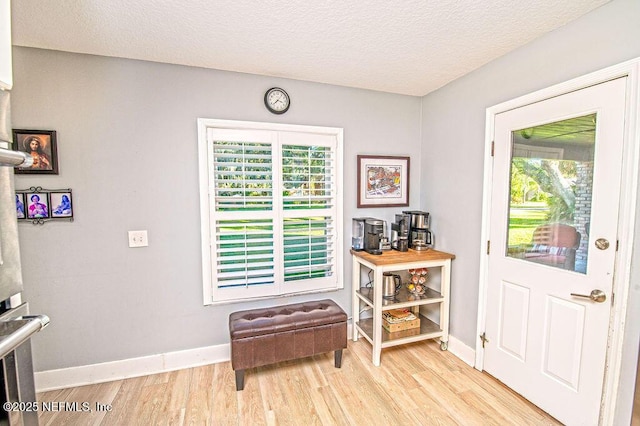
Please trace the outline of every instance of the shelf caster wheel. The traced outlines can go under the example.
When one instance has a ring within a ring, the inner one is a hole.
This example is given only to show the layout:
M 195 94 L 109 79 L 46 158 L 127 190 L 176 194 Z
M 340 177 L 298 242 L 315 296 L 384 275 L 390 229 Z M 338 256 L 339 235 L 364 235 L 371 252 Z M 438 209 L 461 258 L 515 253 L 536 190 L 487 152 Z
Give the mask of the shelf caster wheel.
M 448 347 L 448 342 L 442 341 L 440 343 L 440 347 L 441 351 L 447 351 Z

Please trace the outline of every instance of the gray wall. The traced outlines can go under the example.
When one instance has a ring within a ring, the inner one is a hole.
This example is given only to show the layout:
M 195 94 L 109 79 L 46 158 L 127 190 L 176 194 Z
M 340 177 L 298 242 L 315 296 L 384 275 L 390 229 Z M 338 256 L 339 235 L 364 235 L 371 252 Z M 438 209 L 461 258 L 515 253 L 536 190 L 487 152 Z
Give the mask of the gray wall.
M 34 312 L 50 314 L 53 324 L 34 339 L 36 371 L 97 363 L 228 342 L 226 316 L 233 310 L 315 298 L 311 296 L 210 307 L 202 307 L 196 153 L 196 117 L 203 117 L 345 127 L 345 260 L 350 236 L 350 217 L 366 215 L 391 220 L 396 209 L 355 209 L 356 154 L 412 155 L 411 207 L 430 211 L 438 248 L 456 253 L 452 278 L 451 334 L 470 346 L 475 345 L 480 239 L 485 109 L 495 104 L 640 55 L 640 1 L 616 0 L 448 85 L 422 99 L 326 85 L 169 65 L 20 48 L 14 49 L 13 126 L 58 130 L 59 136 L 60 176 L 18 176 L 17 186 L 72 187 L 77 221 L 70 223 L 49 223 L 44 226 L 20 225 L 26 296 Z M 281 118 L 267 113 L 262 104 L 262 93 L 273 85 L 282 85 L 292 96 L 292 109 Z M 624 355 L 629 378 L 635 377 L 638 327 L 629 321 L 629 340 L 636 345 Z M 128 249 L 126 230 L 149 229 L 149 248 Z M 344 290 L 327 294 L 350 312 L 350 284 L 347 278 Z M 640 287 L 633 284 L 630 319 L 639 324 Z M 345 263 L 345 277 L 350 277 L 350 262 Z M 633 282 L 638 283 L 638 269 L 633 269 Z
M 14 48 L 13 128 L 57 130 L 60 175 L 17 176 L 17 187 L 73 188 L 75 222 L 51 222 L 39 227 L 24 223 L 19 227 L 26 297 L 33 312 L 51 316 L 51 326 L 34 338 L 35 370 L 42 371 L 228 343 L 228 313 L 241 309 L 329 297 L 351 313 L 349 243 L 351 235 L 351 217 L 368 215 L 391 219 L 395 209 L 356 209 L 356 154 L 412 155 L 412 159 L 419 165 L 420 125 L 420 98 L 290 80 L 146 62 L 23 48 Z M 345 290 L 325 294 L 209 307 L 203 307 L 201 267 L 196 118 L 200 117 L 340 127 L 344 128 L 345 180 L 344 240 Z M 275 85 L 285 88 L 292 97 L 291 110 L 281 117 L 268 113 L 262 103 L 265 90 Z M 148 229 L 150 246 L 146 248 L 128 248 L 127 230 Z M 419 208 L 419 167 L 412 168 L 411 208 Z
M 485 114 L 488 107 L 581 75 L 640 56 L 640 2 L 636 0 L 616 0 L 555 31 L 546 35 L 519 49 L 506 55 L 430 94 L 423 98 L 422 128 L 422 154 L 424 165 L 421 193 L 421 207 L 433 213 L 432 226 L 438 237 L 438 248 L 456 253 L 452 274 L 451 333 L 471 347 L 475 347 L 476 337 L 481 221 Z M 633 361 L 627 360 L 628 377 L 634 378 L 638 327 L 629 321 L 631 330 L 627 344 Z M 634 283 L 632 290 L 631 313 L 635 312 L 640 296 L 640 288 Z M 633 282 L 638 283 L 638 267 L 633 268 Z M 620 394 L 622 398 L 628 397 L 628 392 Z

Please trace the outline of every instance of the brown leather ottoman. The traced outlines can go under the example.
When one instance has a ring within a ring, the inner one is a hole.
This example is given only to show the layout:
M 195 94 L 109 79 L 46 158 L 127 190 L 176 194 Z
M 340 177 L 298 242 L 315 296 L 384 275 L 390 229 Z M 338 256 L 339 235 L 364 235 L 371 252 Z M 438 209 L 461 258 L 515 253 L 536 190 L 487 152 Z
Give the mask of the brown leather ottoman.
M 334 301 L 326 300 L 299 303 L 269 308 L 264 308 L 234 312 L 229 317 L 229 327 L 231 339 L 231 360 L 236 379 L 236 387 L 238 391 L 244 389 L 244 373 L 246 369 L 309 356 L 334 351 L 334 364 L 336 368 L 341 368 L 342 349 L 347 348 L 347 315 Z

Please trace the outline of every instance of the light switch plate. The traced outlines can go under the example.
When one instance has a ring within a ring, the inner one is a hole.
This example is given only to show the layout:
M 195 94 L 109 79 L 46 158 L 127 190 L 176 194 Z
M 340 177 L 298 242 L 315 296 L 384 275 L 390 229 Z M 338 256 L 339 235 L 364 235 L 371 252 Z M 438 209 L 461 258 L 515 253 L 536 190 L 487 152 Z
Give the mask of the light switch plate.
M 148 246 L 148 236 L 146 230 L 138 230 L 136 231 L 128 231 L 129 247 L 135 248 L 136 247 L 144 247 Z

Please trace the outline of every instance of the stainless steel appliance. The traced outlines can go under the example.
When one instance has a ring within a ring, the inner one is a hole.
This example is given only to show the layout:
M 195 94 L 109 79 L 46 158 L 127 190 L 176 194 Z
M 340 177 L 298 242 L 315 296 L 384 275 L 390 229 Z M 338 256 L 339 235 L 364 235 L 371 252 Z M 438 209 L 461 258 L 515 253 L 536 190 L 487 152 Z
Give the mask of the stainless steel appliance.
M 365 226 L 366 216 L 361 218 L 352 218 L 352 242 L 351 247 L 355 250 L 360 251 L 364 250 L 365 230 Z
M 383 220 L 383 234 L 380 239 L 380 248 L 382 251 L 386 251 L 391 250 L 391 244 L 390 240 L 388 236 L 387 222 Z
M 23 289 L 22 274 L 19 249 L 13 167 L 18 165 L 29 166 L 32 161 L 31 157 L 23 153 L 11 150 L 12 139 L 10 129 L 10 92 L 0 90 L 0 358 L 2 365 L 0 376 L 2 380 L 0 387 L 0 398 L 2 403 L 35 403 L 36 397 L 31 352 L 30 337 L 48 324 L 50 320 L 44 315 L 30 316 L 27 303 L 22 302 L 21 293 Z M 19 424 L 38 425 L 38 410 L 7 411 L 3 409 L 0 413 L 0 424 Z
M 383 220 L 372 218 L 367 218 L 365 221 L 365 227 L 364 250 L 371 254 L 379 255 L 382 254 L 386 236 L 386 222 Z M 388 239 L 386 239 L 387 245 L 388 243 Z
M 395 222 L 391 226 L 391 247 L 396 250 L 403 252 L 408 251 L 409 246 L 410 224 L 410 215 L 402 213 L 404 214 L 395 214 Z
M 427 250 L 433 247 L 434 243 L 434 238 L 429 228 L 430 217 L 428 212 L 418 211 L 403 211 L 404 214 L 408 214 L 411 218 L 410 223 L 410 234 L 409 243 L 411 248 L 415 250 Z
M 388 299 L 393 299 L 401 286 L 401 279 L 400 275 L 394 274 L 390 272 L 384 272 L 383 277 L 382 284 L 383 298 Z

